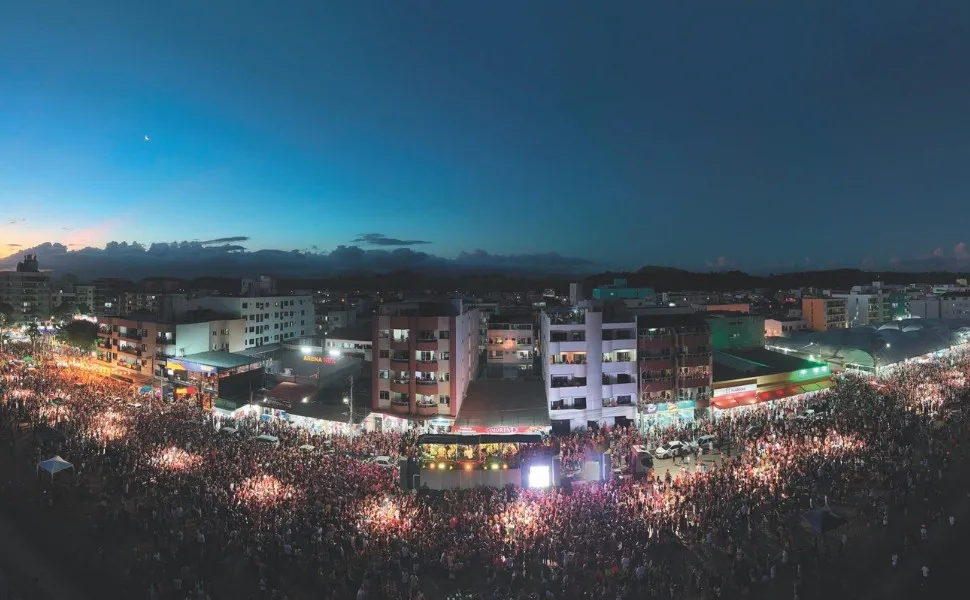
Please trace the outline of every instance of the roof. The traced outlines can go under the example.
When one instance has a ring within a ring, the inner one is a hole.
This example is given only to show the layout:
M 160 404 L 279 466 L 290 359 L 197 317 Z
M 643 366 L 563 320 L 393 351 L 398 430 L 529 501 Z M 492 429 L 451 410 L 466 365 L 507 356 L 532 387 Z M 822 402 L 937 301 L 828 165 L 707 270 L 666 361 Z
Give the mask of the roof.
M 187 362 L 219 368 L 228 369 L 234 368 L 255 363 L 259 361 L 250 356 L 228 352 L 214 351 L 204 352 L 182 357 L 176 357 L 175 360 Z
M 454 424 L 456 426 L 474 427 L 517 426 L 537 426 L 546 427 L 550 425 L 549 415 L 543 382 L 539 380 L 517 380 L 495 379 L 493 380 L 475 380 L 470 383 L 466 395 Z
M 706 327 L 708 326 L 705 320 L 699 316 L 693 313 L 689 314 L 675 314 L 637 315 L 637 324 L 638 328 L 682 327 L 684 326 L 695 327 Z
M 325 336 L 327 340 L 343 340 L 373 342 L 373 332 L 371 328 L 366 326 L 359 326 L 357 327 L 337 328 Z
M 531 315 L 510 315 L 496 314 L 491 316 L 488 321 L 488 327 L 492 328 L 502 324 L 526 324 L 530 325 L 534 324 L 535 320 Z
M 258 356 L 269 353 L 275 352 L 283 348 L 282 343 L 272 343 L 238 351 L 236 354 L 247 356 Z
M 265 397 L 274 400 L 282 401 L 294 405 L 301 402 L 305 398 L 312 398 L 316 396 L 317 392 L 317 387 L 313 385 L 308 385 L 291 382 L 281 382 L 265 393 Z
M 727 351 L 717 351 L 713 353 L 713 379 L 714 383 L 794 372 L 820 366 L 818 363 L 793 356 L 760 348 L 752 348 Z

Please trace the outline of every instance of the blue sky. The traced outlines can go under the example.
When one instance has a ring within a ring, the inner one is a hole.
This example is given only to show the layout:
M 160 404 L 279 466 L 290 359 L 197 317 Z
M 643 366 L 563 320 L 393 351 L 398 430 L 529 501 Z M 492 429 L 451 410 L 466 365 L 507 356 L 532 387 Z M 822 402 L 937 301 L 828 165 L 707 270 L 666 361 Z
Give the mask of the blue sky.
M 962 241 L 970 210 L 967 162 L 970 152 L 970 3 L 955 0 L 791 3 L 513 2 L 202 2 L 124 3 L 96 0 L 5 6 L 0 28 L 0 203 L 0 242 L 26 247 L 49 241 L 77 247 L 124 240 L 149 243 L 245 236 L 247 249 L 332 249 L 369 232 L 428 243 L 419 249 L 445 258 L 478 248 L 494 254 L 560 253 L 618 267 L 661 264 L 690 268 L 884 264 L 950 250 Z

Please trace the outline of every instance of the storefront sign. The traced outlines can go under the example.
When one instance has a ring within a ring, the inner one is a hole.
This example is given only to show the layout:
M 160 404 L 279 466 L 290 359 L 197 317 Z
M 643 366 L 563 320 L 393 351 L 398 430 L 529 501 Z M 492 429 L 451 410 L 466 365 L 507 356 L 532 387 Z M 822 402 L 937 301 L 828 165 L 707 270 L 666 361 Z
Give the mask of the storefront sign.
M 214 373 L 218 370 L 214 367 L 209 365 L 204 365 L 187 361 L 184 361 L 172 358 L 168 358 L 166 361 L 167 368 L 171 370 L 182 370 L 195 373 Z
M 681 401 L 677 402 L 649 404 L 646 407 L 645 413 L 649 415 L 658 413 L 659 412 L 669 412 L 683 410 L 692 410 L 696 409 L 696 405 L 695 401 Z
M 330 357 L 323 357 L 317 356 L 307 355 L 303 357 L 304 362 L 309 362 L 334 365 L 336 363 L 336 358 Z
M 453 426 L 452 433 L 477 435 L 486 434 L 538 434 L 546 432 L 549 428 L 540 426 L 493 426 L 489 427 L 471 426 Z
M 735 394 L 747 392 L 756 391 L 758 387 L 756 383 L 752 384 L 735 386 L 724 388 L 714 390 L 714 397 L 717 397 Z

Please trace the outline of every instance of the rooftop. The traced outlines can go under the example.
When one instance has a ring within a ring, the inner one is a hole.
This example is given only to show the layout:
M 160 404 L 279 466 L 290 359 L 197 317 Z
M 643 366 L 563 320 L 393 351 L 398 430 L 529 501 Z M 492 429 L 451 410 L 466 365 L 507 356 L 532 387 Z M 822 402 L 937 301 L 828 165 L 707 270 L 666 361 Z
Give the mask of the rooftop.
M 497 315 L 493 315 L 489 318 L 488 325 L 489 328 L 496 327 L 505 324 L 528 324 L 530 325 L 534 323 L 534 318 L 530 315 L 503 315 L 499 314 Z
M 713 381 L 717 383 L 727 381 L 794 372 L 820 366 L 824 363 L 818 363 L 793 356 L 760 348 L 752 348 L 727 351 L 714 351 L 713 356 Z
M 637 328 L 685 327 L 707 327 L 707 324 L 702 317 L 692 313 L 690 314 L 668 314 L 646 315 L 638 315 L 637 320 Z
M 380 308 L 380 314 L 390 316 L 406 316 L 429 317 L 458 316 L 458 311 L 455 305 L 448 299 L 429 298 L 423 299 L 407 300 L 383 304 Z
M 258 360 L 246 355 L 227 352 L 213 351 L 209 351 L 171 359 L 181 361 L 225 369 L 230 369 L 259 362 Z
M 471 427 L 486 427 L 505 426 L 516 427 L 535 426 L 548 427 L 550 423 L 543 381 L 535 379 L 489 379 L 472 381 L 469 385 L 466 397 L 454 424 L 458 426 Z

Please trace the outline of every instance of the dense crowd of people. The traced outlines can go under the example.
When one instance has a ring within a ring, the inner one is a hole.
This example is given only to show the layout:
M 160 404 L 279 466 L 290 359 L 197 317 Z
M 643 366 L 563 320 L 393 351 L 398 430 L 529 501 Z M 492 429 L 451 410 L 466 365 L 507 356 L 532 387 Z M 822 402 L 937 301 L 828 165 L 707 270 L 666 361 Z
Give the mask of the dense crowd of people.
M 25 360 L 25 352 L 12 348 L 0 358 L 0 420 L 16 440 L 33 431 L 38 447 L 31 460 L 58 454 L 75 465 L 74 486 L 97 481 L 98 530 L 125 527 L 140 531 L 141 540 L 124 575 L 132 598 L 205 600 L 231 597 L 401 599 L 424 599 L 429 579 L 449 589 L 465 583 L 496 598 L 594 598 L 598 599 L 719 597 L 727 590 L 747 590 L 772 585 L 780 568 L 802 570 L 792 513 L 851 498 L 862 504 L 865 517 L 884 522 L 893 498 L 932 488 L 932 476 L 947 461 L 949 436 L 962 416 L 956 411 L 967 390 L 970 357 L 962 355 L 901 367 L 875 384 L 867 378 L 840 376 L 834 389 L 809 399 L 757 407 L 702 422 L 640 431 L 633 428 L 592 430 L 549 439 L 567 467 L 602 449 L 624 458 L 634 444 L 656 445 L 666 440 L 711 435 L 730 441 L 736 451 L 703 469 L 689 465 L 645 479 L 626 478 L 549 490 L 489 489 L 405 492 L 397 487 L 398 470 L 372 463 L 365 457 L 418 455 L 415 435 L 387 433 L 318 437 L 283 423 L 244 419 L 231 422 L 184 403 L 169 403 L 139 394 L 133 386 L 55 361 Z M 822 402 L 832 410 L 815 418 L 794 418 Z M 252 440 L 259 433 L 278 437 L 279 446 Z

